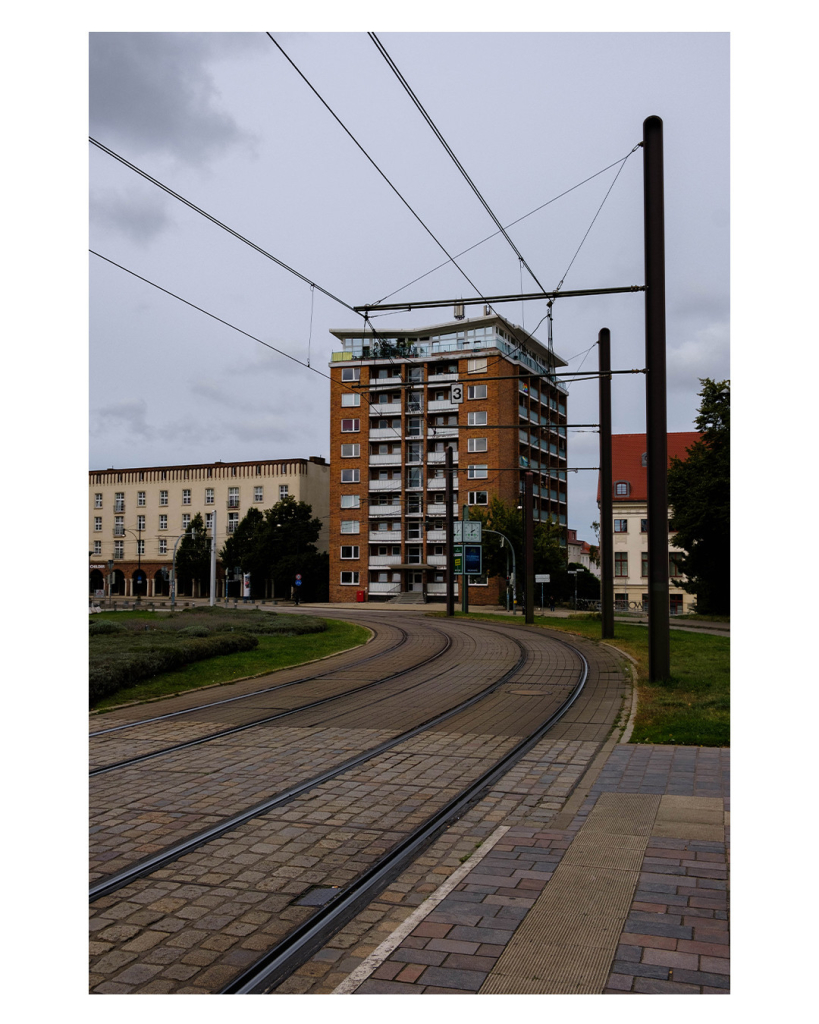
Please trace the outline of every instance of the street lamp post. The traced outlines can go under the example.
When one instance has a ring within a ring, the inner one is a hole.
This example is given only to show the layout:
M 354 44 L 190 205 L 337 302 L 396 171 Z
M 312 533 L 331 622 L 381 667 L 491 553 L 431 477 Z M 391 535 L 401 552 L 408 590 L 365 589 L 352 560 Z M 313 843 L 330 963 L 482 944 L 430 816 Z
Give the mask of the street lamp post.
M 507 543 L 512 554 L 512 561 L 513 599 L 512 614 L 515 614 L 515 589 L 517 582 L 515 553 L 514 548 L 509 539 L 499 531 L 483 528 L 481 533 L 494 533 L 502 537 L 502 546 L 504 541 Z M 507 560 L 507 567 L 508 565 L 508 558 Z
M 574 601 L 574 610 L 577 611 L 577 576 L 580 570 L 567 570 L 568 574 L 571 574 L 575 576 Z

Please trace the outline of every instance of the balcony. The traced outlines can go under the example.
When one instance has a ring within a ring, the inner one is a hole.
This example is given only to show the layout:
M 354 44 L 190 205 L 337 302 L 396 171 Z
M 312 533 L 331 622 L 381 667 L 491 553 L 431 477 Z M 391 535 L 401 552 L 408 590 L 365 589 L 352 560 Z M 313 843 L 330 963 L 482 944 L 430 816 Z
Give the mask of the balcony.
M 401 403 L 395 403 L 371 404 L 369 411 L 370 416 L 380 416 L 393 415 L 397 416 L 401 414 Z
M 402 382 L 400 375 L 399 376 L 387 377 L 382 377 L 376 378 L 371 376 L 369 384 L 369 389 L 381 389 L 396 385 L 400 385 Z
M 370 531 L 368 539 L 370 543 L 383 544 L 400 543 L 401 539 L 401 529 L 378 531 Z
M 447 381 L 456 381 L 460 378 L 458 373 L 449 373 L 445 374 L 430 374 L 428 380 L 430 385 Z
M 440 440 L 450 438 L 458 438 L 458 427 L 452 426 L 436 426 L 428 428 L 427 435 L 428 439 Z
M 369 430 L 369 439 L 372 441 L 380 440 L 391 441 L 395 441 L 401 438 L 401 432 L 399 427 L 387 427 L 385 428 L 373 428 Z
M 447 565 L 447 559 L 445 555 L 427 555 L 427 563 L 432 566 L 443 567 Z
M 368 586 L 369 592 L 371 594 L 399 594 L 401 591 L 401 587 L 400 583 L 377 582 L 370 582 Z
M 427 507 L 427 515 L 432 517 L 445 516 L 446 514 L 446 506 L 443 501 L 439 503 L 429 503 Z M 453 511 L 456 515 L 458 511 L 458 505 L 453 503 Z
M 124 502 L 116 502 L 113 507 L 113 511 L 117 514 L 124 514 L 126 510 Z
M 443 478 L 434 478 L 427 481 L 427 490 L 437 491 L 446 490 L 446 480 Z M 454 476 L 453 483 L 453 489 L 458 491 L 459 485 L 458 477 Z
M 124 538 L 125 534 L 125 530 L 124 527 L 114 527 L 112 533 L 113 537 L 120 537 Z
M 369 567 L 392 566 L 401 564 L 401 555 L 388 555 L 374 556 L 370 555 L 368 561 Z
M 226 504 L 227 509 L 239 509 L 240 505 L 240 500 L 237 498 L 228 498 Z
M 376 505 L 370 504 L 369 509 L 369 517 L 381 517 L 400 518 L 402 509 L 400 504 L 380 505 Z
M 401 488 L 401 480 L 400 479 L 386 480 L 369 480 L 369 491 L 391 491 L 400 492 Z
M 446 452 L 429 452 L 427 458 L 428 464 L 445 464 L 446 460 Z M 459 460 L 459 453 L 457 450 L 453 450 L 452 457 L 453 464 L 458 464 Z
M 446 540 L 446 530 L 431 530 L 427 532 L 427 539 L 429 543 L 439 542 L 444 544 Z
M 427 595 L 446 595 L 446 583 L 428 583 L 427 588 Z M 454 584 L 454 594 L 458 596 L 458 583 L 457 580 Z
M 369 455 L 369 466 L 401 465 L 402 461 L 401 451 L 390 454 Z
M 459 405 L 448 400 L 433 400 L 428 402 L 428 413 L 453 412 L 457 412 L 459 408 Z

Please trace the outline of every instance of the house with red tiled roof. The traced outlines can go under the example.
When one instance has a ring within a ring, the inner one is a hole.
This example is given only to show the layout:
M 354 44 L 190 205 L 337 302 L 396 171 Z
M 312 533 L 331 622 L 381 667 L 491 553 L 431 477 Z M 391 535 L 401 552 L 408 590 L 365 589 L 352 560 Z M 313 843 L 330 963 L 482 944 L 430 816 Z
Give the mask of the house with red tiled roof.
M 614 592 L 615 610 L 648 610 L 648 555 L 647 532 L 648 527 L 647 450 L 646 434 L 612 434 L 612 453 Z M 669 537 L 669 597 L 671 615 L 692 611 L 696 603 L 695 596 L 684 591 L 680 585 L 685 578 L 679 570 L 679 556 L 684 552 L 674 545 L 672 533 Z M 667 433 L 668 465 L 674 457 L 684 461 L 688 456 L 688 449 L 702 437 L 698 431 Z M 600 502 L 600 484 L 598 479 L 598 506 Z
M 576 529 L 568 529 L 567 551 L 568 557 L 568 564 L 576 563 L 581 565 L 590 572 L 599 577 L 600 573 L 599 560 L 596 561 L 592 559 L 592 546 L 586 541 L 578 540 Z

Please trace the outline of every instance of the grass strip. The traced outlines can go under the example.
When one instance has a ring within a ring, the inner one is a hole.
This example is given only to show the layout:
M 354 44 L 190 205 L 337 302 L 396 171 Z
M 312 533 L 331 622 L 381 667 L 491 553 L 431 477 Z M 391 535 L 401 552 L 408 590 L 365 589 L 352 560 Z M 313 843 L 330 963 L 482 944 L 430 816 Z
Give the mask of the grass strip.
M 176 695 L 184 691 L 217 684 L 228 684 L 238 679 L 260 675 L 325 657 L 364 644 L 371 635 L 371 631 L 355 624 L 333 620 L 324 620 L 328 623 L 326 631 L 295 636 L 278 636 L 258 635 L 258 646 L 253 650 L 220 656 L 192 663 L 178 670 L 163 673 L 100 700 L 94 707 L 94 711 L 101 711 L 129 702 L 143 702 Z
M 615 622 L 615 637 L 604 642 L 632 656 L 637 663 L 638 705 L 631 743 L 726 747 L 730 745 L 730 638 L 672 629 L 670 633 L 671 679 L 662 683 L 648 683 L 648 630 L 643 626 Z M 600 643 L 601 625 L 599 615 L 578 615 L 567 618 L 534 616 L 534 628 L 545 628 L 576 634 Z M 470 612 L 467 616 L 456 612 L 461 617 L 510 623 L 509 616 Z M 525 625 L 522 617 L 510 621 L 517 625 Z M 435 617 L 445 613 L 434 612 Z

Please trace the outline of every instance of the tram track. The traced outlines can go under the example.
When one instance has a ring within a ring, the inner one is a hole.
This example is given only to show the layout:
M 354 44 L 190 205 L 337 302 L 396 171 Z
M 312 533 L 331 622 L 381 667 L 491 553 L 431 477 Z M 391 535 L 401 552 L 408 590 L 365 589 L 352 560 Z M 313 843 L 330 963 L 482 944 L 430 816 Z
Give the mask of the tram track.
M 128 907 L 137 911 L 150 897 L 162 906 L 202 892 L 202 898 L 216 902 L 227 894 L 259 889 L 259 916 L 270 903 L 273 915 L 264 927 L 274 940 L 247 966 L 234 958 L 227 983 L 214 984 L 218 973 L 204 971 L 201 988 L 177 984 L 173 990 L 248 993 L 268 991 L 304 962 L 458 818 L 472 806 L 563 717 L 582 692 L 589 670 L 587 661 L 570 641 L 530 634 L 524 644 L 521 630 L 448 624 L 453 635 L 472 635 L 484 645 L 475 653 L 472 672 L 489 663 L 490 633 L 518 650 L 517 660 L 470 697 L 392 737 L 274 794 L 116 874 L 94 882 L 90 896 L 104 920 L 109 906 L 116 919 L 125 921 Z M 302 880 L 327 883 L 338 892 L 326 905 L 307 909 L 296 903 Z M 231 882 L 224 871 L 237 849 L 238 860 L 257 861 L 275 848 L 269 883 L 252 868 Z M 292 842 L 318 844 L 304 852 L 316 866 L 281 873 L 285 851 Z M 183 926 L 183 921 L 163 922 L 156 924 L 157 933 Z M 547 679 L 544 667 L 556 662 L 559 675 Z M 501 723 L 494 741 L 480 739 L 498 729 L 492 723 Z M 372 854 L 380 845 L 388 848 L 379 857 Z M 148 957 L 148 963 L 159 963 L 158 953 Z
M 173 754 L 186 749 L 230 736 L 335 702 L 396 680 L 433 662 L 444 655 L 451 648 L 451 639 L 437 629 L 438 634 L 444 637 L 444 643 L 440 650 L 412 665 L 358 686 L 270 715 L 255 719 L 189 740 L 91 769 L 88 777 L 95 777 L 119 769 L 130 767 L 152 759 Z M 176 714 L 187 714 L 221 705 L 232 701 L 253 698 L 296 685 L 311 683 L 335 674 L 330 671 L 270 687 L 224 701 L 214 702 L 146 721 L 153 722 L 169 718 Z M 400 643 L 375 657 L 381 657 L 406 644 L 408 634 L 402 630 L 404 637 Z M 345 673 L 360 664 L 366 664 L 373 659 L 364 659 L 344 668 Z

